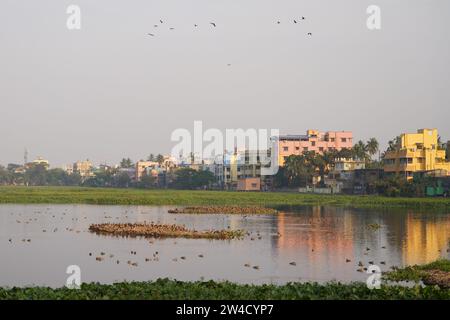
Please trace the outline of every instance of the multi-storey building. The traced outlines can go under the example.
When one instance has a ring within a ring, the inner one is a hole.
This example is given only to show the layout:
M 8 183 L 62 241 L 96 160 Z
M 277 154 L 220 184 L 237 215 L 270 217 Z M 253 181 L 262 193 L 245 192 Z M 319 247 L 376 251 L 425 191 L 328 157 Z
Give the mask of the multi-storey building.
M 266 176 L 262 174 L 261 169 L 263 167 L 269 167 L 271 163 L 264 163 L 270 159 L 270 151 L 256 151 L 246 150 L 244 151 L 235 151 L 233 154 L 225 156 L 223 164 L 219 164 L 220 169 L 216 171 L 222 175 L 221 180 L 224 188 L 231 189 L 237 189 L 239 185 L 244 185 L 248 182 L 253 189 L 254 190 L 258 189 L 267 190 L 272 188 L 272 176 Z M 265 160 L 261 159 L 264 155 Z M 258 183 L 255 181 L 257 180 L 261 181 Z M 247 178 L 247 182 L 243 181 Z M 253 185 L 257 183 L 256 187 Z
M 82 178 L 86 178 L 94 176 L 93 171 L 93 166 L 91 161 L 87 160 L 83 161 L 77 161 L 73 166 L 73 171 L 74 173 L 78 173 Z
M 420 129 L 415 133 L 403 133 L 400 137 L 400 143 L 396 150 L 387 151 L 384 157 L 384 171 L 388 174 L 397 174 L 405 176 L 408 179 L 412 179 L 414 172 L 427 171 L 439 171 L 441 175 L 447 176 L 450 175 L 450 162 L 446 161 L 446 153 L 444 149 L 441 149 L 438 143 L 438 133 L 437 129 Z
M 283 166 L 286 158 L 291 155 L 300 155 L 304 152 L 309 151 L 313 151 L 320 154 L 326 151 L 333 150 L 340 150 L 346 148 L 350 149 L 353 145 L 353 136 L 351 131 L 333 131 L 321 132 L 317 130 L 307 130 L 306 135 L 282 135 L 278 137 L 278 155 L 279 153 L 278 161 L 280 166 Z

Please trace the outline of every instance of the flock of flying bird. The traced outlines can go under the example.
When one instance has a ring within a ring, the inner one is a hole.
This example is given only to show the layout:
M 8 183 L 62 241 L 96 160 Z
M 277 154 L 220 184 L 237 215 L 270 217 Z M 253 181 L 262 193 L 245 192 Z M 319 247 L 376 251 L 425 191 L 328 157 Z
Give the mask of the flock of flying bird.
M 293 19 L 293 23 L 296 24 L 298 24 L 300 20 L 305 20 L 307 19 L 303 16 L 299 19 Z M 161 18 L 159 21 L 159 24 L 155 24 L 153 28 L 157 28 L 161 26 L 164 22 Z M 209 22 L 209 26 L 210 25 L 215 28 L 217 26 L 215 22 Z M 154 33 L 147 33 L 147 35 L 153 37 L 157 35 Z M 193 24 L 194 28 L 196 28 L 200 25 L 197 24 Z M 176 28 L 172 27 L 169 27 L 169 30 L 173 30 Z M 308 36 L 312 36 L 312 33 L 310 32 L 307 33 Z M 277 24 L 281 24 L 281 21 L 277 21 L 276 25 Z

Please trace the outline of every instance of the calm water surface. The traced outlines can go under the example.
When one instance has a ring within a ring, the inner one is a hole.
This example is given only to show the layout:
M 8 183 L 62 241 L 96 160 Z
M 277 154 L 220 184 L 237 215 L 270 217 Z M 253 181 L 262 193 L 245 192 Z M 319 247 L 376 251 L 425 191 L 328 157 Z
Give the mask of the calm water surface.
M 357 271 L 360 260 L 366 267 L 371 261 L 385 271 L 391 267 L 430 262 L 440 257 L 450 257 L 450 212 L 426 212 L 410 210 L 371 210 L 324 207 L 306 207 L 272 216 L 176 215 L 166 213 L 170 207 L 67 205 L 0 205 L 0 286 L 48 285 L 54 287 L 64 286 L 67 278 L 66 269 L 68 265 L 78 265 L 81 269 L 83 282 L 143 281 L 166 277 L 182 280 L 227 280 L 244 283 L 284 283 L 290 281 L 314 281 L 323 282 L 334 280 L 345 282 L 367 279 L 367 274 Z M 252 234 L 243 240 L 164 239 L 122 238 L 94 235 L 87 230 L 91 223 L 116 222 L 145 222 L 150 222 L 183 224 L 196 230 L 213 229 L 243 229 Z M 106 258 L 100 262 L 95 259 L 102 251 Z M 380 224 L 380 229 L 369 228 L 369 224 Z M 137 262 L 139 266 L 131 266 L 126 261 Z M 245 267 L 246 263 L 260 268 Z

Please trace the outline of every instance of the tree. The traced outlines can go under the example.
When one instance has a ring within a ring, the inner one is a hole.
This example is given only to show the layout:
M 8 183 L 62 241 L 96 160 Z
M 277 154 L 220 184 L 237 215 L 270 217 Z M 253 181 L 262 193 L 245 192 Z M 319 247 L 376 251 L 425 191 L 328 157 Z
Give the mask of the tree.
M 40 164 L 34 164 L 29 167 L 26 171 L 24 177 L 24 181 L 26 185 L 39 186 L 43 186 L 47 184 L 47 170 L 45 166 Z
M 156 158 L 156 163 L 157 161 L 160 166 L 161 166 L 164 161 L 164 156 L 162 154 L 158 154 Z
M 181 168 L 176 171 L 175 175 L 175 179 L 172 183 L 172 186 L 179 189 L 196 189 L 208 187 L 212 183 L 216 180 L 213 173 L 209 171 L 205 170 L 198 171 L 190 168 Z
M 129 158 L 123 158 L 120 163 L 120 167 L 123 168 L 132 168 L 134 165 L 131 159 Z
M 129 187 L 131 183 L 131 179 L 129 175 L 125 172 L 120 172 L 122 173 L 118 173 L 114 178 L 114 185 L 117 187 L 123 188 L 127 188 Z
M 144 172 L 138 184 L 136 185 L 140 188 L 151 188 L 155 187 L 156 183 L 156 178 L 150 173 Z
M 0 185 L 7 185 L 12 184 L 13 180 L 13 174 L 5 168 L 2 166 L 0 166 Z
M 151 153 L 147 159 L 149 161 L 155 162 L 156 160 L 156 159 L 153 153 Z
M 388 146 L 387 151 L 394 151 L 399 149 L 400 148 L 401 140 L 400 136 L 396 136 L 393 140 L 389 140 L 388 142 Z
M 366 145 L 366 149 L 368 153 L 370 156 L 371 157 L 377 153 L 379 149 L 379 144 L 376 138 L 371 138 L 367 141 Z
M 349 159 L 353 158 L 353 153 L 352 149 L 344 148 L 343 148 L 337 152 L 337 158 L 340 158 Z
M 366 160 L 367 158 L 367 150 L 366 146 L 363 141 L 359 140 L 353 147 L 352 149 L 354 158 L 361 160 Z
M 286 176 L 288 182 L 288 186 L 291 187 L 305 186 L 311 183 L 315 170 L 315 168 L 312 164 L 312 160 L 314 156 L 314 152 L 306 152 L 301 155 L 294 155 L 288 156 L 285 162 L 285 168 L 284 172 Z
M 51 169 L 47 171 L 46 178 L 46 183 L 47 185 L 58 186 L 63 186 L 68 185 L 69 178 L 68 180 L 69 175 L 62 169 L 56 168 L 55 169 Z

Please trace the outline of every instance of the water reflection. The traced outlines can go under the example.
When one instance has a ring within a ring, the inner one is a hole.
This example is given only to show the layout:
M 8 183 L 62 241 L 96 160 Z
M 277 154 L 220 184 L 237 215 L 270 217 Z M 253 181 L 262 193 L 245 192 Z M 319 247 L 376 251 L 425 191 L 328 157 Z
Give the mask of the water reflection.
M 446 212 L 428 212 L 409 210 L 374 210 L 327 207 L 308 207 L 286 208 L 279 215 L 253 216 L 199 215 L 173 215 L 167 213 L 168 207 L 70 205 L 0 205 L 0 285 L 27 285 L 32 284 L 58 286 L 64 285 L 66 277 L 65 270 L 69 264 L 78 264 L 82 269 L 82 279 L 86 282 L 97 281 L 105 283 L 124 280 L 144 281 L 162 277 L 168 277 L 183 280 L 213 279 L 250 283 L 301 281 L 343 281 L 366 280 L 367 274 L 357 271 L 359 262 L 366 266 L 373 262 L 385 270 L 394 265 L 398 266 L 426 263 L 441 257 L 449 257 L 450 227 L 450 214 Z M 198 239 L 163 239 L 150 241 L 140 238 L 116 238 L 92 234 L 87 231 L 89 224 L 105 222 L 145 222 L 182 224 L 194 229 L 245 229 L 252 234 L 244 240 L 221 241 Z M 156 251 L 160 252 L 158 261 L 145 261 Z M 101 252 L 106 252 L 105 261 L 99 262 L 94 259 Z M 138 267 L 131 267 L 126 263 L 131 260 L 138 263 Z M 258 270 L 243 265 L 258 266 Z M 137 251 L 137 255 L 131 255 L 130 251 Z M 110 253 L 115 258 L 109 259 Z

